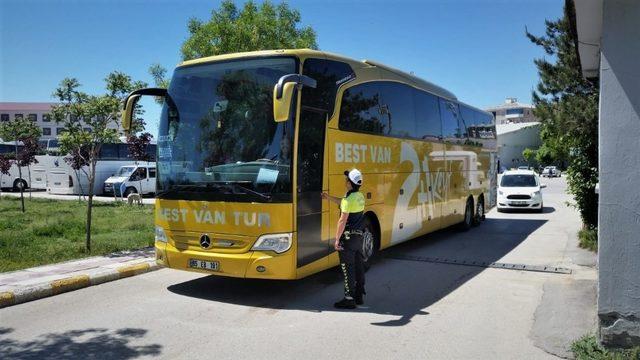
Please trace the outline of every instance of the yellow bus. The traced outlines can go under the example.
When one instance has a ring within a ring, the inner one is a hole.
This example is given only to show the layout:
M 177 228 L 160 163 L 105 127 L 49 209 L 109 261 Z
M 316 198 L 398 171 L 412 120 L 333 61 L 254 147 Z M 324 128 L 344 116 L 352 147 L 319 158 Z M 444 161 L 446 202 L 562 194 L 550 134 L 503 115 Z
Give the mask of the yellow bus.
M 324 52 L 304 49 L 249 52 L 210 57 L 183 62 L 175 70 L 168 89 L 145 89 L 133 92 L 127 99 L 122 124 L 127 130 L 137 101 L 143 95 L 164 97 L 157 142 L 157 189 L 155 209 L 156 260 L 161 265 L 172 268 L 240 278 L 298 279 L 337 265 L 338 255 L 331 244 L 340 209 L 320 197 L 323 190 L 340 197 L 344 192 L 344 171 L 357 167 L 363 174 L 364 184 L 361 189 L 366 199 L 366 225 L 364 251 L 367 262 L 380 250 L 455 224 L 467 228 L 482 221 L 485 212 L 494 205 L 496 130 L 491 114 L 462 103 L 449 91 L 409 74 L 372 61 L 359 61 Z

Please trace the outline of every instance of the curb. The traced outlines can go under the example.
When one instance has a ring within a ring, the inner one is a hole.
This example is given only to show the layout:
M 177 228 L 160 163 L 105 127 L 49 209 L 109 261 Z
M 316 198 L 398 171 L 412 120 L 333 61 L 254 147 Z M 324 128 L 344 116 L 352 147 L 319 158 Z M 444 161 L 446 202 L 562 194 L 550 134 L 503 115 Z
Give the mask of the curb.
M 69 277 L 10 291 L 0 292 L 0 309 L 11 306 L 35 300 L 68 292 L 87 287 L 96 285 L 141 274 L 157 270 L 162 267 L 157 265 L 155 259 L 145 261 L 145 262 L 122 266 L 114 269 L 109 269 L 89 275 L 79 275 Z

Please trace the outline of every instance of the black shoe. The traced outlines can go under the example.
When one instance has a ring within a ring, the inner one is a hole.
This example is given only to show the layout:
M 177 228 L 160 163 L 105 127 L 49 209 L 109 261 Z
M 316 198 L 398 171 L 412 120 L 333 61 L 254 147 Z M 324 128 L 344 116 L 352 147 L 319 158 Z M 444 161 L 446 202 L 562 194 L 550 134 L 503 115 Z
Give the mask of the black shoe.
M 356 294 L 354 298 L 356 305 L 362 305 L 364 304 L 363 295 L 361 294 L 357 295 Z
M 354 309 L 356 308 L 356 304 L 354 300 L 352 299 L 347 299 L 345 298 L 340 301 L 335 303 L 334 302 L 334 307 L 340 309 Z

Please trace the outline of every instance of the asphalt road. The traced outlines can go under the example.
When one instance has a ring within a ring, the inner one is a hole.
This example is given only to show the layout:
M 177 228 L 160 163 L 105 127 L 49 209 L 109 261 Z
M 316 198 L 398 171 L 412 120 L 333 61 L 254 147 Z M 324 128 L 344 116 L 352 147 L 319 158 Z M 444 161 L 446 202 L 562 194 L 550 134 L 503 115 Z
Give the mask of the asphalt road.
M 499 213 L 491 211 L 482 225 L 464 233 L 446 230 L 382 251 L 383 258 L 368 272 L 366 305 L 354 311 L 335 311 L 331 304 L 341 296 L 342 284 L 337 270 L 333 269 L 299 281 L 261 281 L 222 278 L 166 269 L 0 310 L 0 359 L 73 358 L 187 358 L 191 359 L 242 358 L 263 359 L 280 358 L 382 359 L 386 358 L 455 359 L 538 359 L 555 358 L 550 353 L 565 355 L 568 342 L 593 329 L 595 314 L 594 271 L 592 254 L 576 248 L 575 236 L 580 224 L 576 210 L 567 206 L 564 179 L 544 179 L 549 186 L 544 192 L 545 213 Z M 459 261 L 463 260 L 561 266 L 572 270 L 571 275 L 465 266 L 397 259 L 405 254 Z

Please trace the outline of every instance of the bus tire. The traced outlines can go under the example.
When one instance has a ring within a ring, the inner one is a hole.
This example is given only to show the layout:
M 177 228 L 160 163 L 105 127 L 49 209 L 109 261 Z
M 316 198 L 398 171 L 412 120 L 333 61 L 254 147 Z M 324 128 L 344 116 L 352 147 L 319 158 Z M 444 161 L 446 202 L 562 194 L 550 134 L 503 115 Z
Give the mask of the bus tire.
M 473 225 L 474 211 L 473 205 L 473 201 L 471 197 L 469 197 L 466 203 L 464 217 L 463 221 L 460 225 L 460 227 L 462 231 L 466 231 L 470 229 Z
M 22 190 L 23 191 L 28 188 L 26 181 L 22 179 L 16 179 L 14 182 L 13 187 L 13 191 L 18 192 Z
M 364 221 L 363 232 L 363 253 L 364 259 L 365 271 L 369 269 L 375 259 L 378 252 L 380 242 L 380 238 L 379 231 L 375 224 L 372 220 L 370 216 L 366 216 Z
M 480 225 L 482 221 L 483 221 L 485 217 L 484 208 L 484 199 L 482 195 L 478 197 L 474 219 L 473 223 L 474 227 Z
M 133 187 L 127 187 L 125 190 L 123 197 L 125 198 L 129 195 L 133 193 L 137 193 L 137 190 Z

